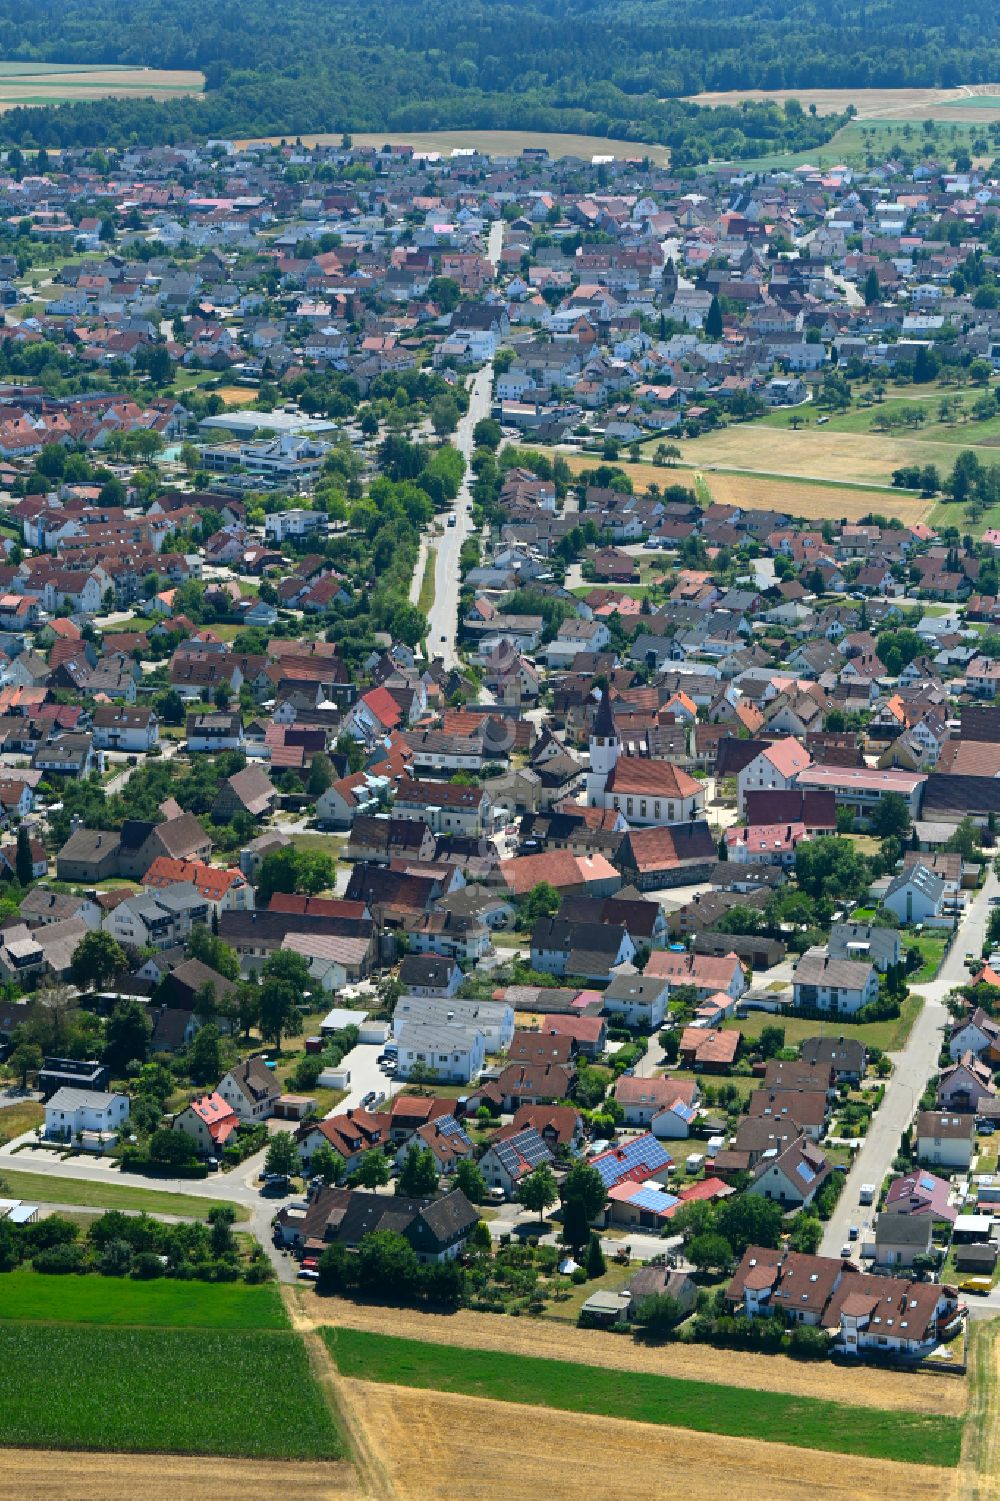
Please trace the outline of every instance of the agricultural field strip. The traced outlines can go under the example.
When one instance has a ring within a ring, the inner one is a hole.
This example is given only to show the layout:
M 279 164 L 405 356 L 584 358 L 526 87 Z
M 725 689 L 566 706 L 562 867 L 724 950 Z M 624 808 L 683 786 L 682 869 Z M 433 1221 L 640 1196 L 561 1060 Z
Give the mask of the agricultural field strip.
M 448 156 L 453 150 L 476 149 L 492 155 L 519 155 L 525 147 L 544 146 L 552 157 L 579 156 L 588 161 L 596 155 L 620 158 L 640 158 L 646 155 L 661 166 L 669 162 L 669 150 L 661 145 L 613 138 L 533 131 L 519 132 L 469 129 L 450 131 L 411 132 L 391 130 L 351 133 L 355 146 L 379 149 L 387 143 L 412 146 L 418 152 L 439 152 Z M 341 133 L 305 133 L 301 138 L 304 145 L 340 145 Z M 281 136 L 236 141 L 237 147 L 263 139 L 272 144 L 280 144 Z
M 906 1496 L 907 1501 L 959 1501 L 954 1470 L 854 1457 L 848 1465 L 838 1455 L 773 1443 L 527 1406 L 517 1409 L 515 1430 L 508 1404 L 467 1396 L 349 1380 L 343 1382 L 373 1445 L 380 1449 L 393 1501 L 496 1501 L 496 1497 L 545 1497 L 545 1501 L 576 1501 L 587 1495 L 626 1497 L 631 1501 L 661 1501 L 668 1491 L 691 1501 L 760 1501 L 801 1501 L 805 1495 L 820 1501 L 885 1501 L 886 1497 Z
M 27 1269 L 0 1274 L 0 1324 L 11 1322 L 137 1326 L 231 1330 L 289 1330 L 290 1324 L 276 1287 L 271 1284 L 252 1286 L 242 1283 L 211 1284 L 192 1280 L 165 1279 L 146 1281 L 105 1277 L 44 1275 Z
M 833 517 L 839 520 L 856 521 L 868 514 L 888 510 L 905 522 L 913 523 L 927 519 L 934 503 L 902 490 L 837 483 L 782 474 L 771 476 L 752 471 L 730 472 L 720 467 L 695 470 L 695 487 L 703 501 L 713 500 L 756 508 L 779 509 L 802 519 L 819 520 Z M 653 482 L 663 487 L 680 475 L 687 476 L 693 467 L 691 459 L 685 466 L 665 467 L 619 460 L 616 466 L 629 475 L 638 491 L 644 491 Z M 540 448 L 546 456 L 563 458 L 574 475 L 601 464 L 600 456 L 565 453 L 559 450 Z
M 124 1451 L 195 1453 L 295 1459 L 339 1458 L 345 1452 L 300 1338 L 291 1332 L 131 1328 L 0 1323 L 0 1445 Z
M 0 1501 L 93 1501 L 97 1499 L 141 1496 L 143 1501 L 173 1501 L 193 1497 L 235 1497 L 250 1493 L 256 1501 L 362 1501 L 354 1467 L 347 1461 L 320 1461 L 302 1462 L 201 1456 L 124 1454 L 18 1448 L 4 1449 L 0 1469 Z
M 717 1350 L 708 1345 L 634 1343 L 605 1331 L 567 1328 L 549 1320 L 514 1320 L 464 1309 L 444 1315 L 404 1307 L 390 1309 L 337 1298 L 318 1299 L 310 1290 L 289 1287 L 285 1293 L 295 1301 L 294 1327 L 308 1329 L 335 1326 L 475 1349 L 490 1348 L 518 1356 L 531 1355 L 632 1372 L 639 1371 L 726 1386 L 737 1385 L 834 1401 L 843 1400 L 844 1383 L 841 1371 L 825 1362 L 800 1362 L 783 1355 Z M 851 1374 L 851 1401 L 886 1409 L 962 1416 L 967 1394 L 964 1382 L 946 1382 L 928 1373 L 877 1370 L 865 1367 Z
M 518 1357 L 493 1350 L 469 1350 L 340 1328 L 321 1331 L 344 1377 L 463 1393 L 498 1401 L 555 1408 L 740 1437 L 777 1440 L 801 1447 L 929 1465 L 955 1465 L 959 1461 L 962 1425 L 956 1418 L 859 1407 L 832 1401 L 634 1372 L 627 1384 L 616 1374 L 596 1367 L 530 1356 Z

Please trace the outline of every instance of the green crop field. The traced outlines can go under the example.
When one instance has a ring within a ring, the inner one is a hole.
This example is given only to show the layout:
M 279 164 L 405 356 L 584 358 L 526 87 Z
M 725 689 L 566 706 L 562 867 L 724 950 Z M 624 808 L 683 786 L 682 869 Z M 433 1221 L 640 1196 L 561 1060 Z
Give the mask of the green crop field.
M 343 1375 L 357 1379 L 459 1393 L 495 1400 L 588 1413 L 849 1454 L 933 1465 L 956 1465 L 959 1459 L 962 1425 L 957 1418 L 867 1408 L 775 1392 L 733 1387 L 635 1372 L 624 1382 L 619 1372 L 557 1360 L 517 1356 L 501 1352 L 452 1347 L 346 1329 L 324 1329 L 322 1334 Z
M 321 1392 L 312 1375 L 303 1342 L 291 1333 L 118 1328 L 0 1324 L 0 1445 L 138 1452 L 151 1451 L 300 1459 L 336 1458 L 344 1452 Z
M 216 1283 L 170 1279 L 142 1281 L 91 1274 L 83 1276 L 42 1275 L 27 1269 L 0 1275 L 0 1321 L 117 1325 L 146 1325 L 173 1328 L 276 1330 L 288 1328 L 288 1320 L 276 1286 L 272 1284 Z
M 157 1189 L 147 1189 L 119 1181 L 96 1181 L 70 1178 L 9 1168 L 5 1165 L 1 1173 L 9 1195 L 34 1202 L 96 1208 L 144 1211 L 148 1213 L 205 1219 L 219 1201 L 206 1197 Z M 237 1221 L 243 1222 L 250 1217 L 245 1205 L 233 1204 Z

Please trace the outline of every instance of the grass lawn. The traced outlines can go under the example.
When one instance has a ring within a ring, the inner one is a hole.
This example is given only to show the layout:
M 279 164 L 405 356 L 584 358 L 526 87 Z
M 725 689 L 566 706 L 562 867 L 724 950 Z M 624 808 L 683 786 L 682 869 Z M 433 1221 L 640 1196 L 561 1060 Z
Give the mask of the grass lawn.
M 198 1453 L 297 1459 L 338 1458 L 344 1451 L 320 1389 L 312 1376 L 304 1343 L 291 1333 L 21 1325 L 0 1325 L 0 1444 L 55 1448 Z
M 432 548 L 428 550 L 417 603 L 417 607 L 425 616 L 429 615 L 435 599 L 435 581 L 437 554 L 436 549 Z
M 908 976 L 910 984 L 922 984 L 934 979 L 940 967 L 946 948 L 947 935 L 943 932 L 925 931 L 920 933 L 907 933 L 903 935 L 904 949 L 913 948 L 919 949 L 923 961 L 921 967 Z
M 146 1189 L 115 1181 L 101 1182 L 12 1169 L 4 1165 L 0 1173 L 10 1195 L 33 1202 L 74 1205 L 101 1209 L 144 1210 L 152 1215 L 168 1214 L 205 1220 L 217 1201 L 209 1198 L 159 1189 Z M 249 1212 L 243 1205 L 233 1204 L 238 1222 L 249 1218 Z
M 672 1069 L 668 1071 L 670 1079 L 687 1080 L 695 1080 L 702 1088 L 706 1085 L 716 1087 L 726 1084 L 733 1084 L 739 1093 L 741 1103 L 746 1103 L 754 1089 L 761 1087 L 761 1079 L 737 1075 L 709 1074 L 682 1069 Z
M 289 1322 L 277 1288 L 274 1284 L 216 1283 L 170 1279 L 144 1281 L 90 1274 L 81 1276 L 56 1276 L 20 1269 L 0 1276 L 0 1321 L 114 1325 L 146 1325 L 175 1328 L 286 1330 Z
M 628 1266 L 611 1263 L 602 1276 L 578 1285 L 565 1278 L 557 1279 L 560 1283 L 565 1282 L 566 1298 L 556 1302 L 549 1301 L 546 1305 L 543 1316 L 562 1322 L 577 1323 L 583 1305 L 596 1291 L 617 1292 L 623 1289 L 636 1271 L 635 1266 Z
M 329 855 L 335 859 L 343 854 L 346 847 L 346 842 L 343 838 L 337 839 L 333 834 L 314 833 L 296 833 L 289 836 L 293 847 L 297 850 L 304 851 L 318 851 Z M 281 832 L 280 823 L 274 826 L 277 832 Z
M 634 1372 L 624 1382 L 619 1372 L 563 1361 L 452 1347 L 344 1329 L 325 1329 L 323 1335 L 344 1376 L 454 1392 L 515 1403 L 589 1413 L 852 1454 L 936 1465 L 955 1465 L 959 1457 L 961 1425 L 958 1419 L 887 1411 L 777 1393 Z
M 0 1143 L 6 1143 L 44 1122 L 44 1108 L 40 1103 L 32 1100 L 25 1100 L 0 1110 Z
M 752 1040 L 758 1037 L 766 1024 L 784 1026 L 786 1046 L 798 1046 L 808 1037 L 827 1034 L 859 1039 L 868 1047 L 877 1047 L 890 1052 L 898 1051 L 903 1047 L 920 1009 L 922 1002 L 920 997 L 910 994 L 902 1004 L 900 1017 L 893 1020 L 860 1024 L 835 1016 L 823 1021 L 801 1017 L 795 1014 L 777 1015 L 764 1012 L 751 1013 L 747 1018 L 728 1021 L 723 1026 L 741 1030 L 745 1038 Z

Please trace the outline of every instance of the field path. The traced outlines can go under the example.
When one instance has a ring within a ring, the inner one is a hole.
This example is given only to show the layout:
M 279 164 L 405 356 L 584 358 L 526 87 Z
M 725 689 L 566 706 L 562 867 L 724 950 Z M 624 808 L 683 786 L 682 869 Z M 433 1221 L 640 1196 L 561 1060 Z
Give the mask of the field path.
M 584 1331 L 546 1319 L 518 1319 L 466 1311 L 445 1315 L 404 1308 L 386 1308 L 335 1298 L 318 1299 L 312 1289 L 286 1289 L 286 1303 L 295 1328 L 303 1333 L 324 1326 L 341 1327 L 456 1346 L 571 1361 L 597 1366 L 792 1394 L 893 1410 L 959 1416 L 966 1410 L 966 1382 L 927 1374 L 876 1370 L 869 1367 L 848 1370 L 826 1363 L 805 1363 L 782 1356 L 715 1350 L 706 1345 L 645 1345 L 603 1331 Z
M 304 1314 L 295 1287 L 282 1287 L 282 1296 L 294 1329 L 301 1337 L 307 1350 L 313 1373 L 332 1407 L 345 1438 L 349 1441 L 364 1496 L 372 1501 L 398 1501 L 398 1494 L 390 1479 L 378 1445 L 374 1442 L 363 1419 L 363 1413 L 350 1393 L 350 1384 L 343 1380 L 322 1339 L 316 1331 L 318 1325 Z
M 666 1495 L 680 1495 L 687 1501 L 803 1501 L 880 1501 L 905 1496 L 908 1501 L 947 1501 L 952 1472 L 934 1467 L 840 1456 L 788 1446 L 533 1407 L 349 1379 L 344 1383 L 373 1444 L 381 1449 L 399 1501 L 494 1501 L 507 1496 L 525 1501 L 577 1501 L 586 1496 L 600 1496 L 606 1501 L 662 1501 Z

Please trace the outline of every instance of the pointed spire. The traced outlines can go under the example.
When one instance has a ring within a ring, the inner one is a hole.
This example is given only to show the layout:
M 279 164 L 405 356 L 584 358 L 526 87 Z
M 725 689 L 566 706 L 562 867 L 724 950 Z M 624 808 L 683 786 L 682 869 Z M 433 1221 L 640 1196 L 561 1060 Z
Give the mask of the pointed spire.
M 617 739 L 617 730 L 610 698 L 610 690 L 606 689 L 602 691 L 594 723 L 593 737 L 606 740 Z

